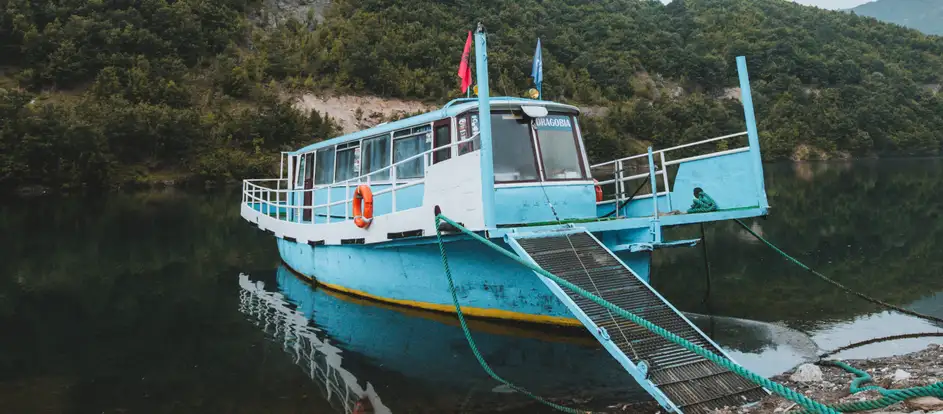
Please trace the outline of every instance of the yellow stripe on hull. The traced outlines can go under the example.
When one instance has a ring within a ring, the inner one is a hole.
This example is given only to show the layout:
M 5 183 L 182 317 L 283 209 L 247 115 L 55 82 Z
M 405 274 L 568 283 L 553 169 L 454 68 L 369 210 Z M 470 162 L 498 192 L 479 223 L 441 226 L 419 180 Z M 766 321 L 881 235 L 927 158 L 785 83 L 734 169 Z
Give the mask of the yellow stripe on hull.
M 462 306 L 462 313 L 470 317 L 494 319 L 541 324 L 572 327 L 583 326 L 576 318 L 555 316 L 538 315 L 495 309 Z M 332 290 L 381 302 L 420 309 L 453 314 L 457 313 L 453 305 L 447 305 L 383 297 L 338 285 L 323 282 L 309 277 L 288 267 L 295 273 L 310 279 L 319 285 Z

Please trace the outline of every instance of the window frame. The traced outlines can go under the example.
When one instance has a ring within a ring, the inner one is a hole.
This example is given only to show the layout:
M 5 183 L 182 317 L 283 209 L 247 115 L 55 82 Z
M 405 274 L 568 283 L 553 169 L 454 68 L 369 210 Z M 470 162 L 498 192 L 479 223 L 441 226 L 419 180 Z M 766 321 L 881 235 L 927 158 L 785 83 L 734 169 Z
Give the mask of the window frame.
M 318 183 L 319 175 L 317 170 L 315 170 L 314 179 L 314 187 L 323 186 L 329 186 L 334 183 L 334 179 L 336 172 L 336 152 L 337 154 L 336 146 L 327 146 L 313 151 L 315 155 L 315 164 L 317 165 L 321 164 L 317 161 L 321 152 L 331 152 L 331 156 L 329 157 L 332 161 L 331 169 L 330 174 L 330 179 L 326 182 Z
M 586 154 L 578 134 L 578 125 L 574 115 L 569 113 L 548 113 L 548 116 L 565 116 L 569 118 L 572 126 L 571 134 L 573 135 L 574 145 L 579 154 L 577 154 L 581 177 L 577 178 L 549 179 L 546 175 L 542 157 L 543 152 L 538 134 L 538 130 L 533 123 L 533 117 L 531 123 L 531 128 L 534 141 L 539 162 L 539 168 L 542 181 L 547 182 L 563 182 L 584 181 L 588 180 L 585 162 Z
M 442 120 L 421 124 L 391 132 L 391 165 L 396 164 L 395 149 L 396 142 L 407 139 L 420 138 L 425 141 L 427 137 L 431 137 L 432 141 L 429 145 L 430 148 L 408 156 L 407 158 L 433 150 L 434 150 L 434 124 L 441 121 Z M 422 174 L 417 177 L 401 178 L 397 172 L 397 183 L 401 180 L 410 180 L 425 179 L 428 168 L 430 164 L 426 161 L 426 157 L 421 157 L 413 161 L 419 162 L 422 167 Z M 410 131 L 407 134 L 398 136 L 395 133 Z M 428 127 L 428 129 L 421 129 L 424 127 Z M 435 153 L 433 151 L 430 155 Z M 399 168 L 399 166 L 393 168 Z
M 335 147 L 333 184 L 349 181 L 362 176 L 360 172 L 362 169 L 362 159 L 360 163 L 357 162 L 357 152 L 361 147 L 361 139 L 337 145 Z M 354 155 L 353 161 L 355 166 L 353 176 L 343 180 L 338 180 L 337 173 L 338 175 L 338 155 L 344 151 L 352 151 Z
M 532 154 L 534 158 L 537 179 L 528 180 L 500 181 L 493 175 L 495 185 L 510 185 L 522 183 L 538 183 L 543 182 L 543 167 L 540 158 L 538 145 L 532 121 L 527 127 L 532 147 Z M 510 114 L 514 114 L 514 109 L 502 109 L 491 111 L 491 116 Z M 468 125 L 470 137 L 472 136 L 471 121 L 471 116 L 472 112 L 478 115 L 477 111 L 469 111 Z M 494 144 L 493 127 L 492 128 L 492 150 L 495 148 Z M 492 163 L 494 162 L 494 155 L 492 151 Z M 518 108 L 519 113 L 524 111 Z M 479 116 L 479 124 L 480 122 L 480 114 Z
M 376 135 L 361 139 L 358 147 L 361 148 L 360 173 L 354 178 L 372 174 L 381 169 L 387 168 L 387 175 L 385 179 L 375 179 L 371 177 L 365 177 L 372 183 L 388 183 L 392 181 L 392 177 L 391 172 L 392 168 L 388 168 L 393 164 L 393 131 L 390 132 Z M 373 171 L 365 172 L 364 163 L 365 165 L 365 150 L 367 147 L 368 141 L 381 139 L 386 138 L 388 143 L 387 148 L 389 155 L 387 159 L 388 164 L 380 167 Z

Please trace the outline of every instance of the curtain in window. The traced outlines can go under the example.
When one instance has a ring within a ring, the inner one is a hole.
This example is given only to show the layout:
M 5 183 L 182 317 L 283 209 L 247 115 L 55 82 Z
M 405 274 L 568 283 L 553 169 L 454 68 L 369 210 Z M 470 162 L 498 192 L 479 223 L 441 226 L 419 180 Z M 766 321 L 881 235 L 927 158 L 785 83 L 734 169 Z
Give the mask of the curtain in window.
M 426 140 L 427 134 L 414 136 L 395 140 L 393 145 L 394 157 L 394 163 L 399 162 L 415 155 L 420 154 L 428 150 L 428 145 Z M 424 173 L 423 166 L 424 157 L 418 157 L 418 158 L 397 166 L 397 179 L 416 178 L 422 178 Z
M 335 154 L 334 148 L 330 148 L 317 151 L 315 182 L 316 185 L 328 184 L 333 183 Z
M 299 163 L 297 171 L 296 187 L 303 187 L 304 181 L 304 173 L 306 165 L 305 158 L 307 157 L 303 156 L 299 156 L 295 159 L 299 160 Z
M 363 174 L 374 172 L 390 165 L 390 139 L 388 135 L 363 140 Z M 371 181 L 382 180 L 388 180 L 390 177 L 390 169 L 369 176 Z
M 337 183 L 351 179 L 359 176 L 359 152 L 360 148 L 354 148 L 337 151 L 336 160 L 336 164 L 335 183 Z

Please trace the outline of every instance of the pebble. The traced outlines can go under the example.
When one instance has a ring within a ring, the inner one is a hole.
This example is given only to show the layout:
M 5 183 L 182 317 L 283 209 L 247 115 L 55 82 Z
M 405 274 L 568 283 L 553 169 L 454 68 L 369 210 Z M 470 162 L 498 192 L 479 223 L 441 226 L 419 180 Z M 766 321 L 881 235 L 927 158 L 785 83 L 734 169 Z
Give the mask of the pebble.
M 918 397 L 905 401 L 905 405 L 910 409 L 914 410 L 931 411 L 936 411 L 943 410 L 943 401 L 938 398 L 932 397 Z
M 899 382 L 904 381 L 911 378 L 912 376 L 910 373 L 901 369 L 897 369 L 892 376 L 893 383 L 894 382 Z
M 803 364 L 797 368 L 795 372 L 790 376 L 790 380 L 794 382 L 807 383 L 823 381 L 823 375 L 822 371 L 818 366 L 811 364 Z

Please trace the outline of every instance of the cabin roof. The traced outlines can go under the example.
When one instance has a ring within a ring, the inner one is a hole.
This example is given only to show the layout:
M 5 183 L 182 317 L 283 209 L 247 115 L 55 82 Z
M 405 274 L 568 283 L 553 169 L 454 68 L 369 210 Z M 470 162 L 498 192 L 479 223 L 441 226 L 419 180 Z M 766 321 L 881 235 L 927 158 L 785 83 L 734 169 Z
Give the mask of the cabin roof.
M 385 134 L 398 130 L 415 126 L 455 116 L 474 108 L 478 108 L 478 98 L 462 98 L 453 100 L 438 110 L 389 123 L 381 124 L 371 128 L 308 145 L 293 152 L 292 155 L 298 155 L 322 148 L 378 135 Z M 548 101 L 511 97 L 492 97 L 490 104 L 497 109 L 510 106 L 518 106 L 527 104 L 544 106 L 551 110 L 563 111 L 579 113 L 579 109 L 575 106 Z

